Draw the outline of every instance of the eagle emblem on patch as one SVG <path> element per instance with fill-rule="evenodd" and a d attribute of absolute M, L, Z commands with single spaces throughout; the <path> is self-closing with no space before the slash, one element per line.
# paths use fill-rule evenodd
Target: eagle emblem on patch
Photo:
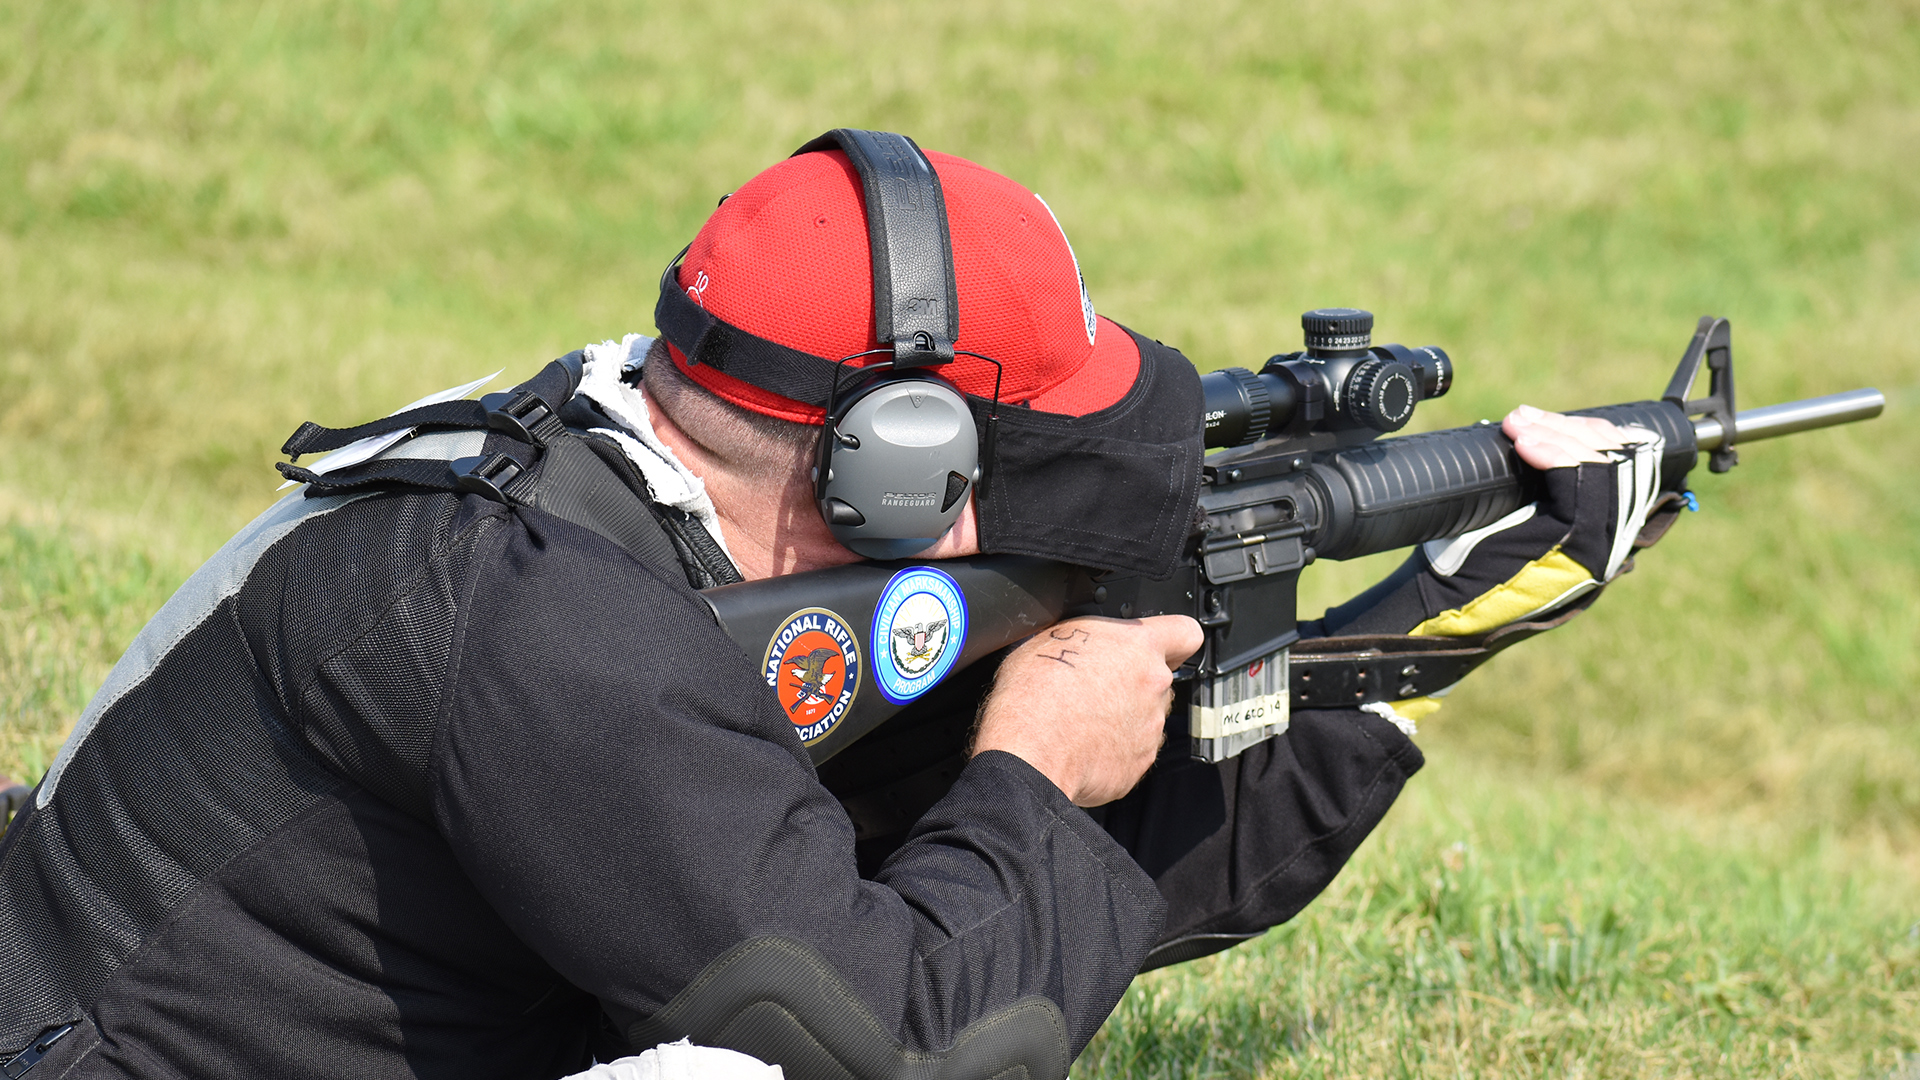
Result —
<path fill-rule="evenodd" d="M 943 617 L 892 628 L 893 661 L 899 670 L 910 675 L 917 675 L 935 663 L 945 653 L 947 620 Z"/>
<path fill-rule="evenodd" d="M 886 585 L 874 615 L 871 655 L 875 656 L 875 681 L 888 701 L 902 705 L 922 695 L 951 671 L 959 659 L 965 640 L 967 611 L 962 591 L 951 577 L 934 567 L 919 566 L 900 571 Z"/>
<path fill-rule="evenodd" d="M 859 691 L 861 658 L 858 638 L 837 613 L 825 608 L 806 608 L 789 615 L 770 639 L 763 663 L 763 676 L 794 725 L 803 743 L 811 744 L 826 736 L 845 718 Z"/>

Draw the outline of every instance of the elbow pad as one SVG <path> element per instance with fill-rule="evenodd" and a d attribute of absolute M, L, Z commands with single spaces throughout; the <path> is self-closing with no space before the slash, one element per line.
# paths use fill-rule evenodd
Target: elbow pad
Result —
<path fill-rule="evenodd" d="M 694 981 L 652 1017 L 632 1024 L 627 1033 L 633 1047 L 652 1046 L 689 1036 L 695 1044 L 730 1048 L 782 1067 L 787 1080 L 989 1080 L 1020 1076 L 1028 1080 L 1066 1080 L 1071 1057 L 1065 1020 L 1056 1004 L 1042 997 L 1025 997 L 968 1025 L 949 1049 L 939 1052 L 910 1051 L 891 1036 L 847 982 L 812 947 L 783 937 L 761 937 L 742 943 L 709 965 Z"/>

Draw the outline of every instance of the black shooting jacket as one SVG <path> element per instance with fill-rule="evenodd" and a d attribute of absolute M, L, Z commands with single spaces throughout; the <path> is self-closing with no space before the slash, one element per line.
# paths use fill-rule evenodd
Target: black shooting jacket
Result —
<path fill-rule="evenodd" d="M 449 492 L 388 491 L 283 500 L 223 548 L 158 614 L 110 677 L 0 852 L 0 1061 L 70 1023 L 27 1080 L 98 1077 L 555 1077 L 624 1051 L 628 1026 L 655 1013 L 719 955 L 749 937 L 782 936 L 818 951 L 897 1041 L 937 1051 L 976 1019 L 1030 994 L 1055 1003 L 1077 1055 L 1142 966 L 1212 952 L 1292 916 L 1331 880 L 1422 760 L 1392 724 L 1361 713 L 1297 713 L 1290 733 L 1219 767 L 1168 758 L 1131 797 L 1090 816 L 1019 759 L 996 752 L 959 760 L 933 781 L 917 757 L 816 771 L 771 691 L 684 580 L 638 561 L 596 533 L 544 512 Z M 889 767 L 923 794 L 902 831 L 856 827 L 824 780 L 907 804 Z M 955 724 L 920 720 L 953 746 Z"/>

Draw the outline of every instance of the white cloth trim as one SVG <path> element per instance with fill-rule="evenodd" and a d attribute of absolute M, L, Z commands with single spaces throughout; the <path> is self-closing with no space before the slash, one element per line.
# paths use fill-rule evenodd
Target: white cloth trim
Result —
<path fill-rule="evenodd" d="M 1638 426 L 1621 427 L 1624 437 L 1622 453 L 1617 457 L 1624 462 L 1615 471 L 1619 487 L 1617 501 L 1618 517 L 1603 580 L 1610 581 L 1618 575 L 1619 568 L 1632 553 L 1634 543 L 1659 492 L 1664 439 L 1654 431 Z"/>
<path fill-rule="evenodd" d="M 746 1054 L 727 1049 L 692 1045 L 688 1039 L 677 1042 L 662 1044 L 637 1055 L 618 1059 L 614 1062 L 597 1064 L 587 1071 L 571 1075 L 564 1080 L 785 1080 L 781 1066 L 767 1064 Z"/>
<path fill-rule="evenodd" d="M 1441 577 L 1451 577 L 1459 570 L 1477 545 L 1488 536 L 1517 526 L 1531 519 L 1538 510 L 1538 502 L 1528 504 L 1488 525 L 1452 538 L 1430 541 L 1423 544 L 1423 550 L 1433 571 Z"/>
<path fill-rule="evenodd" d="M 1373 714 L 1390 722 L 1404 734 L 1411 738 L 1417 735 L 1417 726 L 1414 720 L 1403 715 L 1393 708 L 1392 704 L 1387 702 L 1371 702 L 1360 706 L 1361 711 Z"/>
<path fill-rule="evenodd" d="M 686 467 L 652 430 L 645 393 L 621 381 L 621 373 L 641 367 L 654 339 L 640 334 L 627 334 L 620 342 L 608 341 L 584 346 L 583 376 L 579 390 L 622 427 L 593 429 L 613 439 L 644 477 L 656 501 L 679 509 L 697 518 L 724 553 L 731 559 L 716 511 L 701 478 Z"/>
<path fill-rule="evenodd" d="M 1575 600 L 1600 587 L 1602 583 L 1591 576 L 1570 587 L 1557 597 L 1514 619 L 1506 625 L 1525 622 L 1539 615 L 1556 609 Z"/>

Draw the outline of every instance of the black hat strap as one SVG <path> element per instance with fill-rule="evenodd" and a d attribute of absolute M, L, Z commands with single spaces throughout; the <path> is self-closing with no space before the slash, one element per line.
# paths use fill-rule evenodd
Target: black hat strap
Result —
<path fill-rule="evenodd" d="M 678 282 L 678 268 L 688 249 L 683 249 L 663 272 L 654 317 L 661 334 L 685 355 L 690 366 L 708 366 L 733 378 L 778 395 L 818 408 L 827 405 L 837 365 L 818 356 L 765 339 L 721 320 L 695 301 Z"/>

